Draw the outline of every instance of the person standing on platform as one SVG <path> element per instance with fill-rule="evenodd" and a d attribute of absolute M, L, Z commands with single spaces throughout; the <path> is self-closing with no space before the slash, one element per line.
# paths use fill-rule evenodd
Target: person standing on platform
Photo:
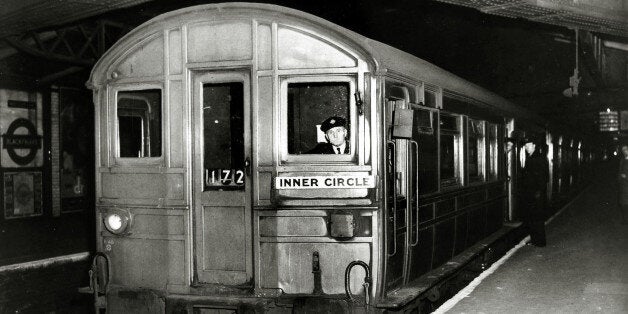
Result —
<path fill-rule="evenodd" d="M 530 234 L 531 240 L 531 244 L 543 248 L 546 244 L 544 219 L 545 221 L 545 210 L 547 187 L 549 172 L 549 164 L 546 156 L 541 153 L 540 149 L 537 148 L 537 144 L 533 138 L 529 137 L 523 140 L 525 152 L 525 158 L 522 165 L 522 194 L 526 208 L 526 212 L 524 220 Z"/>
<path fill-rule="evenodd" d="M 622 155 L 620 160 L 619 173 L 619 185 L 618 189 L 619 195 L 618 194 L 619 205 L 622 217 L 622 224 L 628 224 L 628 144 L 621 145 L 621 151 Z"/>

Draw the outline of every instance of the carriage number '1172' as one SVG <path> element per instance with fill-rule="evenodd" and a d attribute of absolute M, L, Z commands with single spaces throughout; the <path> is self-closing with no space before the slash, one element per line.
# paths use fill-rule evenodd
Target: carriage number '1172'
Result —
<path fill-rule="evenodd" d="M 205 187 L 215 187 L 236 186 L 240 186 L 244 185 L 245 174 L 243 170 L 231 169 L 205 169 Z"/>

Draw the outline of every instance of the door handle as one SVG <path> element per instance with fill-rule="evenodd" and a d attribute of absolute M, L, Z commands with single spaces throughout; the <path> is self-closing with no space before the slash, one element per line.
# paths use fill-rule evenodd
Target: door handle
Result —
<path fill-rule="evenodd" d="M 247 176 L 251 176 L 251 163 L 249 158 L 247 157 L 244 162 L 245 169 Z"/>

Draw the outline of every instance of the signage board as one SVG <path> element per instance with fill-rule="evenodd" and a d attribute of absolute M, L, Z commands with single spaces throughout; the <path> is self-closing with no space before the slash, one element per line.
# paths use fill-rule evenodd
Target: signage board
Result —
<path fill-rule="evenodd" d="M 36 128 L 30 120 L 22 118 L 18 118 L 10 124 L 5 134 L 2 135 L 2 145 L 3 149 L 7 150 L 8 154 L 12 161 L 21 166 L 25 166 L 31 163 L 35 158 L 39 149 L 41 148 L 41 136 L 38 135 Z M 21 129 L 26 130 L 26 134 L 16 134 Z M 20 154 L 20 151 L 24 151 L 24 154 Z"/>
<path fill-rule="evenodd" d="M 39 93 L 34 94 L 23 91 L 0 89 L 0 167 L 7 168 L 31 168 L 43 166 L 43 142 L 42 134 L 44 134 L 43 125 L 42 101 Z"/>
<path fill-rule="evenodd" d="M 284 177 L 275 177 L 275 189 L 347 189 L 370 188 L 375 188 L 375 180 L 373 176 L 284 176 Z"/>
<path fill-rule="evenodd" d="M 619 116 L 617 111 L 612 111 L 608 110 L 606 111 L 599 112 L 599 130 L 602 132 L 613 132 L 619 130 Z"/>

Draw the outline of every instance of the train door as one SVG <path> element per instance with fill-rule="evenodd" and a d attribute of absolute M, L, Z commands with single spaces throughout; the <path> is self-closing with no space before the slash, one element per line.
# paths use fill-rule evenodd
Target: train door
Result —
<path fill-rule="evenodd" d="M 194 282 L 199 283 L 210 283 L 228 285 L 244 285 L 252 279 L 251 211 L 250 154 L 251 145 L 249 107 L 250 109 L 250 80 L 248 72 L 203 72 L 195 73 L 192 78 L 193 86 L 192 108 L 193 112 L 193 152 L 192 156 L 193 172 L 194 232 L 195 241 L 194 250 L 195 273 Z"/>
<path fill-rule="evenodd" d="M 408 177 L 408 161 L 409 141 L 406 139 L 394 138 L 392 132 L 394 111 L 406 107 L 405 101 L 401 100 L 392 100 L 387 103 L 386 126 L 387 131 L 386 140 L 386 195 L 387 201 L 386 208 L 386 222 L 387 258 L 385 279 L 385 285 L 388 290 L 402 283 L 405 276 L 406 269 L 408 233 L 407 230 L 409 194 Z"/>
<path fill-rule="evenodd" d="M 438 122 L 438 116 L 436 110 L 412 105 L 413 124 L 409 150 L 409 173 L 410 197 L 408 221 L 409 234 L 407 270 L 406 282 L 409 282 L 416 279 L 431 269 L 433 246 L 433 233 L 431 227 L 421 229 L 421 223 L 431 218 L 433 203 L 421 204 L 419 200 L 420 195 L 438 192 L 438 158 L 436 158 L 438 151 L 438 133 L 436 129 Z"/>

